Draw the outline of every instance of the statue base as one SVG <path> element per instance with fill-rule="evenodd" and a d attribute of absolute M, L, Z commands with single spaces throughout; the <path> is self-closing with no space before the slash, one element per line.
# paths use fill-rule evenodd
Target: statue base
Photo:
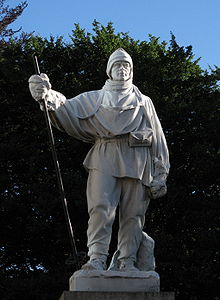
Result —
<path fill-rule="evenodd" d="M 73 274 L 69 281 L 70 291 L 81 291 L 104 292 L 160 292 L 160 279 L 158 273 L 151 271 L 124 272 L 116 271 L 91 271 L 79 270 Z"/>
<path fill-rule="evenodd" d="M 64 291 L 59 300 L 135 300 L 175 300 L 175 297 L 173 292 L 162 292 L 154 293 L 148 292 L 150 293 L 140 292 L 90 292 Z"/>

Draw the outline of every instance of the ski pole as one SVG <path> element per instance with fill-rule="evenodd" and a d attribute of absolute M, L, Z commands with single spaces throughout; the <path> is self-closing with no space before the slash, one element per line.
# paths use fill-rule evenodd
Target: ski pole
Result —
<path fill-rule="evenodd" d="M 76 266 L 79 267 L 78 263 L 78 259 L 76 245 L 74 237 L 73 230 L 71 222 L 67 205 L 67 201 L 65 195 L 63 183 L 60 169 L 56 151 L 55 146 L 54 138 L 51 125 L 48 111 L 47 104 L 45 99 L 42 99 L 44 114 L 47 127 L 47 130 L 49 138 L 51 149 L 54 164 L 56 173 L 60 196 L 62 203 L 63 206 L 65 219 L 69 235 L 73 257 L 76 263 Z M 40 75 L 40 71 L 37 56 L 34 56 L 34 65 L 36 74 Z"/>

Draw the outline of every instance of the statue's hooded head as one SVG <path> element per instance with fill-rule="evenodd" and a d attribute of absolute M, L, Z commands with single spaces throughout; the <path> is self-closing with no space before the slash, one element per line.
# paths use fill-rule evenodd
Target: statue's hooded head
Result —
<path fill-rule="evenodd" d="M 131 56 L 122 48 L 119 48 L 111 54 L 108 61 L 107 66 L 106 72 L 109 78 L 112 79 L 111 73 L 112 71 L 113 64 L 116 62 L 122 61 L 127 62 L 130 64 L 130 75 L 128 80 L 132 80 L 133 76 L 133 64 Z"/>

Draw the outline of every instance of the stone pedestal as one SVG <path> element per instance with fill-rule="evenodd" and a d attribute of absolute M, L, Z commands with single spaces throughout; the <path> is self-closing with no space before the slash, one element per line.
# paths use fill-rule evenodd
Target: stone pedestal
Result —
<path fill-rule="evenodd" d="M 70 279 L 70 291 L 82 291 L 105 292 L 160 292 L 160 279 L 158 273 L 151 271 L 147 272 L 143 271 L 133 272 L 106 271 L 90 271 L 80 270 L 75 272 Z"/>
<path fill-rule="evenodd" d="M 70 279 L 70 291 L 64 291 L 59 300 L 175 300 L 174 292 L 160 292 L 160 279 L 157 273 L 153 271 L 146 272 L 142 271 L 134 272 L 105 271 L 90 271 L 80 270 L 75 272 Z"/>
<path fill-rule="evenodd" d="M 156 293 L 134 292 L 82 292 L 68 291 L 64 291 L 62 295 L 59 300 L 175 300 L 175 297 L 173 292 L 160 292 Z"/>

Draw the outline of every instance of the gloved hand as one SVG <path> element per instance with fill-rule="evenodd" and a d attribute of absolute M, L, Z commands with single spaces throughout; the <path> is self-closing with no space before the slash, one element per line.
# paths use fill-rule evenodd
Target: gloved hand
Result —
<path fill-rule="evenodd" d="M 32 97 L 37 101 L 39 101 L 45 98 L 51 88 L 51 84 L 50 84 L 48 76 L 45 74 L 41 73 L 40 75 L 33 75 L 29 78 L 28 83 L 29 81 L 29 87 Z"/>
<path fill-rule="evenodd" d="M 166 175 L 164 174 L 160 174 L 158 177 L 154 178 L 150 185 L 150 198 L 152 199 L 156 199 L 164 196 L 167 192 L 166 179 Z"/>

